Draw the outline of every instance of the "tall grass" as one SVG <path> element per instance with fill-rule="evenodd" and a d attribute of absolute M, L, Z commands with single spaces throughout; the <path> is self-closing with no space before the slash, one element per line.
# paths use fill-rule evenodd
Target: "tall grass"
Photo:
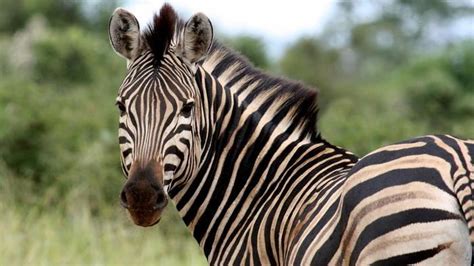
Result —
<path fill-rule="evenodd" d="M 0 265 L 205 265 L 206 261 L 197 244 L 185 231 L 184 225 L 179 226 L 180 232 L 166 232 L 160 225 L 150 228 L 140 228 L 134 225 L 127 219 L 126 215 L 117 209 L 116 214 L 106 218 L 102 217 L 98 218 L 92 216 L 89 210 L 85 208 L 78 208 L 75 213 L 65 214 L 59 211 L 36 208 L 30 209 L 24 209 L 0 203 L 0 212 L 3 216 L 0 220 Z M 168 212 L 163 218 L 163 223 L 175 222 L 176 213 Z"/>

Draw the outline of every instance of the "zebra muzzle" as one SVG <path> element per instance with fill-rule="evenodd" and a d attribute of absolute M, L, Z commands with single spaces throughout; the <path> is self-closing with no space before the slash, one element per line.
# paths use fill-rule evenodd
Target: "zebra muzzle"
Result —
<path fill-rule="evenodd" d="M 149 163 L 147 166 L 140 169 L 134 169 L 133 166 L 129 177 L 120 195 L 120 202 L 123 207 L 127 209 L 134 223 L 140 226 L 151 226 L 156 224 L 160 221 L 161 214 L 168 202 L 167 197 L 162 185 L 160 184 L 162 179 L 161 167 L 156 163 Z"/>

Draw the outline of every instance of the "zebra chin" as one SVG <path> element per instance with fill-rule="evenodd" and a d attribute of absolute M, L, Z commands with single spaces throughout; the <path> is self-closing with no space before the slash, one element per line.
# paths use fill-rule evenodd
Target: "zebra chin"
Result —
<path fill-rule="evenodd" d="M 161 219 L 161 214 L 163 210 L 164 209 L 158 210 L 157 210 L 135 209 L 128 209 L 129 214 L 132 220 L 136 225 L 144 227 L 149 227 L 158 224 Z"/>

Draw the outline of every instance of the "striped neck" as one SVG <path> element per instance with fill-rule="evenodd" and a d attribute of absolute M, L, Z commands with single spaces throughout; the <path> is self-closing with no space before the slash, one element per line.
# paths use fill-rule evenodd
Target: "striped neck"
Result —
<path fill-rule="evenodd" d="M 316 123 L 318 112 L 318 107 L 317 103 L 318 91 L 313 88 L 308 88 L 301 83 L 270 75 L 256 68 L 246 59 L 241 56 L 237 53 L 214 41 L 207 59 L 202 63 L 202 67 L 215 78 L 223 88 L 230 91 L 237 97 L 238 105 L 250 112 L 257 111 L 263 114 L 269 114 L 269 116 L 288 115 L 287 122 L 295 124 L 297 130 L 303 135 L 314 136 L 318 135 L 318 131 L 316 127 Z"/>
<path fill-rule="evenodd" d="M 173 199 L 182 218 L 211 261 L 217 243 L 223 244 L 222 233 L 231 230 L 233 225 L 240 222 L 245 223 L 244 218 L 248 212 L 258 212 L 269 197 L 276 197 L 282 190 L 278 187 L 290 183 L 306 183 L 341 175 L 355 161 L 355 157 L 321 139 L 315 128 L 317 109 L 315 102 L 317 93 L 304 88 L 301 84 L 270 77 L 252 68 L 241 59 L 231 62 L 228 56 L 236 56 L 231 54 L 222 54 L 230 51 L 219 46 L 214 46 L 208 60 L 198 67 L 196 77 L 201 103 L 200 136 L 201 150 L 199 168 L 196 175 L 181 187 L 172 188 L 169 193 Z M 309 162 L 311 171 L 305 172 L 299 167 Z M 330 173 L 325 168 L 327 163 L 333 163 Z"/>

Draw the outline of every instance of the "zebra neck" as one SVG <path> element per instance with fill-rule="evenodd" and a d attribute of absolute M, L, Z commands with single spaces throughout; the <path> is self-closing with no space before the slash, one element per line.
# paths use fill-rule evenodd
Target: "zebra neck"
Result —
<path fill-rule="evenodd" d="M 231 92 L 236 98 L 240 107 L 248 113 L 256 111 L 266 115 L 269 120 L 273 116 L 288 115 L 291 123 L 297 124 L 297 130 L 303 135 L 317 135 L 318 131 L 316 126 L 318 111 L 317 99 L 318 97 L 318 91 L 313 88 L 308 88 L 301 83 L 274 76 L 254 67 L 250 62 L 239 54 L 224 46 L 217 42 L 214 42 L 208 55 L 205 60 L 201 63 L 202 68 L 208 73 L 227 91 Z"/>
<path fill-rule="evenodd" d="M 201 99 L 201 150 L 199 166 L 196 175 L 187 182 L 178 192 L 171 194 L 181 217 L 209 257 L 219 242 L 223 241 L 223 232 L 237 229 L 233 227 L 240 222 L 247 223 L 253 212 L 258 212 L 271 197 L 281 196 L 282 191 L 281 186 L 294 182 L 306 182 L 335 176 L 348 169 L 348 165 L 355 160 L 344 151 L 328 143 L 317 134 L 309 134 L 295 117 L 293 106 L 272 106 L 272 99 L 265 98 L 265 94 L 254 97 L 252 101 L 239 99 L 238 93 L 222 85 L 217 78 L 202 68 L 198 68 L 196 78 Z M 323 170 L 327 163 L 333 163 L 335 159 L 341 162 L 329 174 Z M 305 175 L 299 172 L 300 167 L 311 167 L 311 171 Z"/>

